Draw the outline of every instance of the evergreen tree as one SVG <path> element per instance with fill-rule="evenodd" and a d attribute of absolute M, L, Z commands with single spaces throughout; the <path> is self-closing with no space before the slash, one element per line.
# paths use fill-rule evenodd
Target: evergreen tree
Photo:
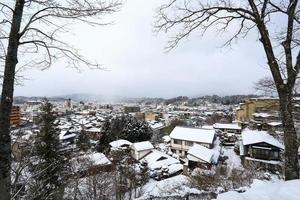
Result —
<path fill-rule="evenodd" d="M 88 151 L 91 147 L 90 141 L 85 131 L 83 129 L 80 133 L 76 143 L 77 147 L 82 151 Z"/>
<path fill-rule="evenodd" d="M 143 141 L 150 140 L 153 134 L 153 131 L 147 122 L 139 120 L 134 117 L 130 115 L 122 115 L 118 116 L 115 116 L 111 118 L 106 119 L 102 127 L 102 136 L 99 142 L 97 149 L 102 152 L 106 150 L 108 147 L 110 142 L 111 142 L 118 139 L 123 139 L 127 140 L 131 142 L 138 142 Z"/>
<path fill-rule="evenodd" d="M 42 108 L 41 107 L 42 112 L 40 116 L 39 124 L 40 128 L 40 132 L 37 136 L 35 144 L 34 152 L 35 156 L 35 161 L 31 168 L 32 176 L 32 180 L 30 188 L 29 197 L 31 199 L 61 199 L 62 192 L 61 191 L 63 184 L 63 180 L 66 169 L 67 163 L 67 159 L 62 154 L 59 150 L 60 146 L 58 135 L 59 133 L 57 128 L 54 122 L 56 117 L 52 111 L 53 107 L 51 103 L 50 104 L 48 100 L 44 100 Z"/>

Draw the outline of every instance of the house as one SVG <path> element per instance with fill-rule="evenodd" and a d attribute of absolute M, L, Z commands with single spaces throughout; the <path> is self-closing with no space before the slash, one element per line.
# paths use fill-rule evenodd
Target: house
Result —
<path fill-rule="evenodd" d="M 235 134 L 241 134 L 241 130 L 242 130 L 241 126 L 240 126 L 236 123 L 226 123 L 228 124 L 222 123 L 215 123 L 213 126 L 215 130 L 222 132 L 230 133 Z"/>
<path fill-rule="evenodd" d="M 124 112 L 127 114 L 131 113 L 135 113 L 140 112 L 140 107 L 138 106 L 124 106 Z"/>
<path fill-rule="evenodd" d="M 213 164 L 217 164 L 218 160 L 220 154 L 219 151 L 213 150 L 214 149 L 209 149 L 203 146 L 198 144 L 195 144 L 189 149 L 187 157 L 188 161 L 188 165 L 190 169 L 197 168 L 195 167 L 205 168 L 209 169 Z"/>
<path fill-rule="evenodd" d="M 102 153 L 89 153 L 91 154 L 87 154 L 75 157 L 71 159 L 71 169 L 73 174 L 75 175 L 79 175 L 82 177 L 93 175 L 97 174 L 99 172 L 106 171 L 110 171 L 112 167 L 111 166 L 111 161 Z"/>
<path fill-rule="evenodd" d="M 142 162 L 146 162 L 150 171 L 150 177 L 154 178 L 158 180 L 180 174 L 183 170 L 183 166 L 180 162 L 180 161 L 164 153 L 157 150 L 153 150 L 140 161 Z"/>
<path fill-rule="evenodd" d="M 85 129 L 86 134 L 88 135 L 89 139 L 95 140 L 99 140 L 101 137 L 101 130 L 100 128 L 92 127 L 93 128 Z"/>
<path fill-rule="evenodd" d="M 154 148 L 152 144 L 148 141 L 143 141 L 145 142 L 137 142 L 132 144 L 131 147 L 131 151 L 132 157 L 136 159 L 137 160 L 139 160 L 151 152 Z"/>
<path fill-rule="evenodd" d="M 110 144 L 112 150 L 119 149 L 129 148 L 132 144 L 132 143 L 126 140 L 120 139 L 109 143 L 109 146 Z"/>
<path fill-rule="evenodd" d="M 206 147 L 207 148 L 211 149 L 213 147 L 213 143 L 215 139 L 215 130 L 196 128 L 192 128 L 182 127 L 176 126 L 173 130 L 170 135 L 171 141 L 171 151 L 176 154 L 183 157 L 187 156 L 187 153 L 190 148 L 195 144 L 199 144 Z"/>
<path fill-rule="evenodd" d="M 111 161 L 102 153 L 89 153 L 91 154 L 82 155 L 72 158 L 70 162 L 71 162 L 71 167 L 73 175 L 74 174 L 80 174 L 81 176 L 92 175 L 96 174 L 98 170 L 99 171 L 108 171 L 110 167 L 111 163 Z"/>
<path fill-rule="evenodd" d="M 236 123 L 227 123 L 229 124 L 221 123 L 215 123 L 213 126 L 216 131 L 218 134 L 223 145 L 229 146 L 233 146 L 236 141 L 239 136 L 240 138 L 242 127 L 240 126 Z"/>
<path fill-rule="evenodd" d="M 242 136 L 240 144 L 240 155 L 242 156 L 242 160 L 244 164 L 255 163 L 262 167 L 264 167 L 272 169 L 277 168 L 280 164 L 280 155 L 282 151 L 283 149 L 284 151 L 284 145 L 277 140 L 277 139 L 270 135 L 265 131 L 260 131 L 254 130 L 246 129 L 242 132 Z"/>
<path fill-rule="evenodd" d="M 74 144 L 75 139 L 77 135 L 77 134 L 68 130 L 69 131 L 62 130 L 61 132 L 60 130 L 59 138 L 62 143 L 73 144 Z"/>
<path fill-rule="evenodd" d="M 253 119 L 251 120 L 250 121 L 251 126 L 255 128 L 256 129 L 261 130 L 265 130 L 265 131 L 269 130 L 270 126 L 269 127 L 268 123 L 280 120 L 278 112 L 269 113 L 261 112 L 257 112 L 252 114 L 253 115 Z"/>
<path fill-rule="evenodd" d="M 165 124 L 161 122 L 155 121 L 148 121 L 148 123 L 153 131 L 158 132 L 165 127 Z"/>

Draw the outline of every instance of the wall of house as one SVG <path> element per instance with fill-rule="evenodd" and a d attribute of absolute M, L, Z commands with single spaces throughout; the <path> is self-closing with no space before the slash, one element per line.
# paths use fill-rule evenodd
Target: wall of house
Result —
<path fill-rule="evenodd" d="M 268 160 L 280 160 L 280 149 L 271 145 L 264 143 L 256 143 L 258 144 L 254 144 L 245 146 L 245 150 L 246 154 L 244 155 L 254 158 Z M 256 147 L 262 147 L 260 148 L 254 148 Z"/>
<path fill-rule="evenodd" d="M 142 158 L 151 152 L 152 150 L 151 149 L 149 150 L 140 151 L 132 150 L 132 156 L 137 160 L 141 159 Z"/>
<path fill-rule="evenodd" d="M 187 155 L 187 151 L 195 144 L 199 144 L 207 148 L 212 148 L 211 144 L 204 143 L 200 143 L 192 142 L 192 143 L 190 146 L 189 143 L 190 141 L 179 140 L 181 141 L 181 144 L 176 144 L 174 143 L 174 139 L 171 139 L 171 150 L 178 155 L 182 157 L 185 157 Z"/>

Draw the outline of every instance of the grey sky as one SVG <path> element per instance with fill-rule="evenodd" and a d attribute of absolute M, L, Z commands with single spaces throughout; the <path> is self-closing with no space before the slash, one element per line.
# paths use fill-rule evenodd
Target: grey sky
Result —
<path fill-rule="evenodd" d="M 257 36 L 254 32 L 246 39 L 240 40 L 230 48 L 220 48 L 222 40 L 218 34 L 210 33 L 201 39 L 196 33 L 184 41 L 175 49 L 165 54 L 163 49 L 167 41 L 166 35 L 162 34 L 157 36 L 153 33 L 154 11 L 162 1 L 158 0 L 128 0 L 120 12 L 108 18 L 114 20 L 115 24 L 111 26 L 101 27 L 91 27 L 83 25 L 75 27 L 75 35 L 71 35 L 66 39 L 79 48 L 84 55 L 103 64 L 109 71 L 83 69 L 79 74 L 75 69 L 65 68 L 63 63 L 58 63 L 48 70 L 42 71 L 32 69 L 24 72 L 27 79 L 22 87 L 18 86 L 15 91 L 15 95 L 22 95 L 31 96 L 36 95 L 47 96 L 77 93 L 90 93 L 117 96 L 136 97 L 146 96 L 153 97 L 169 97 L 181 95 L 196 96 L 194 95 L 215 94 L 223 95 L 230 94 L 243 94 L 254 93 L 253 84 L 258 79 L 269 75 L 261 45 L 257 40 Z"/>

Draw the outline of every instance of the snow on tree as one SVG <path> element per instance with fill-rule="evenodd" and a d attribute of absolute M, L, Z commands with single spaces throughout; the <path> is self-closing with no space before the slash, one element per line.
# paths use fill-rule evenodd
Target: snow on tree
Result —
<path fill-rule="evenodd" d="M 53 106 L 48 100 L 44 100 L 44 103 L 41 109 L 42 111 L 40 118 L 39 124 L 40 128 L 40 132 L 37 136 L 35 143 L 34 150 L 33 154 L 35 155 L 31 168 L 32 177 L 29 186 L 29 190 L 28 194 L 25 198 L 34 199 L 55 199 L 59 198 L 62 193 L 66 170 L 68 165 L 66 157 L 60 152 L 59 131 L 54 123 L 56 117 L 53 112 Z"/>
<path fill-rule="evenodd" d="M 102 130 L 102 136 L 99 142 L 98 149 L 99 151 L 103 151 L 107 149 L 109 145 L 109 143 L 113 141 L 118 139 L 122 139 L 127 140 L 133 143 L 136 142 L 145 141 L 150 140 L 153 134 L 153 131 L 147 122 L 141 121 L 130 115 L 121 115 L 119 116 L 115 116 L 111 118 L 106 119 L 103 125 Z"/>

